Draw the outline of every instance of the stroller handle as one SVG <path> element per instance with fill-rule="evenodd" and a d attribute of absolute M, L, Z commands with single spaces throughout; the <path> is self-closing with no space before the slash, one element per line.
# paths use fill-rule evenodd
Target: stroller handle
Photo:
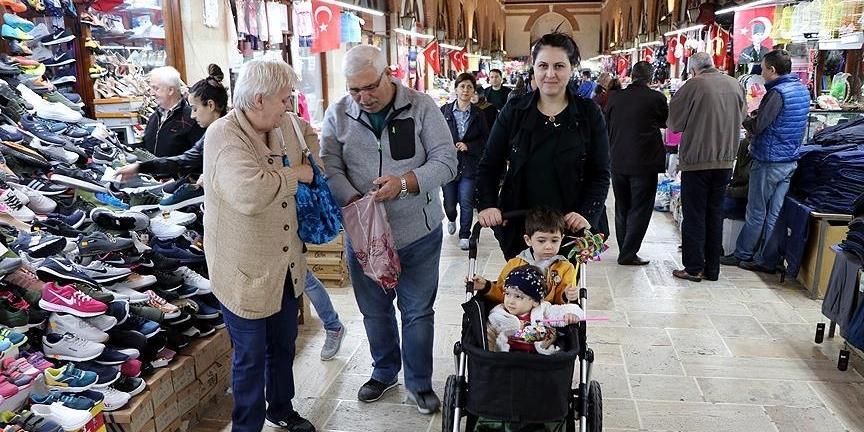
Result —
<path fill-rule="evenodd" d="M 469 239 L 469 259 L 476 259 L 479 237 L 483 227 L 479 222 L 475 222 L 472 228 L 471 235 Z M 502 220 L 506 221 L 523 217 L 527 214 L 527 210 L 515 210 L 502 213 Z"/>

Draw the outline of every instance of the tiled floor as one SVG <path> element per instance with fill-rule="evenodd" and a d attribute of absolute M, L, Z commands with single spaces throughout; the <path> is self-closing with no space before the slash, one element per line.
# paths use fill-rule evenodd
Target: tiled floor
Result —
<path fill-rule="evenodd" d="M 810 300 L 795 281 L 779 285 L 777 278 L 725 267 L 718 282 L 691 283 L 672 278 L 671 270 L 680 266 L 679 237 L 669 215 L 656 213 L 640 254 L 653 262 L 642 268 L 616 266 L 614 240 L 602 262 L 589 264 L 588 278 L 590 291 L 589 314 L 610 316 L 609 322 L 594 323 L 587 334 L 596 356 L 595 377 L 602 384 L 605 430 L 682 431 L 811 432 L 864 431 L 864 378 L 852 369 L 842 373 L 835 368 L 840 341 L 813 344 L 814 324 L 822 320 L 819 302 Z M 355 401 L 356 389 L 370 376 L 371 362 L 360 315 L 349 287 L 331 291 L 334 303 L 349 328 L 349 337 L 336 360 L 324 362 L 317 360 L 324 333 L 316 319 L 302 330 L 295 364 L 298 410 L 312 420 L 319 430 L 355 432 L 440 431 L 440 417 L 421 416 L 413 406 L 405 404 L 404 388 L 371 405 Z M 467 269 L 467 255 L 459 250 L 454 237 L 447 237 L 440 266 L 442 278 L 436 309 L 435 367 L 434 380 L 440 396 L 445 378 L 453 371 L 452 346 L 460 331 L 463 279 Z M 479 267 L 487 277 L 495 278 L 504 261 L 488 231 L 482 237 Z M 219 399 L 213 417 L 192 429 L 203 432 L 229 431 L 231 398 L 227 395 Z"/>

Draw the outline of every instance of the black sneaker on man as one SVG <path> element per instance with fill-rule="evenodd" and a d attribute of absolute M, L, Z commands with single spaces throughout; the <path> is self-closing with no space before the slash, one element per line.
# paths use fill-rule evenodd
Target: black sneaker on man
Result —
<path fill-rule="evenodd" d="M 439 398 L 433 390 L 427 390 L 415 393 L 410 391 L 408 393 L 408 399 L 416 404 L 420 413 L 425 414 L 433 414 L 440 410 L 441 402 Z"/>
<path fill-rule="evenodd" d="M 394 380 L 391 384 L 384 383 L 373 378 L 372 378 L 361 387 L 358 392 L 358 400 L 365 402 L 374 402 L 378 400 L 389 390 L 395 388 L 398 384 L 398 380 Z"/>
<path fill-rule="evenodd" d="M 272 419 L 268 417 L 265 418 L 265 424 L 270 427 L 293 432 L 315 432 L 316 429 L 312 423 L 302 417 L 295 411 L 294 411 L 284 419 L 278 420 Z"/>

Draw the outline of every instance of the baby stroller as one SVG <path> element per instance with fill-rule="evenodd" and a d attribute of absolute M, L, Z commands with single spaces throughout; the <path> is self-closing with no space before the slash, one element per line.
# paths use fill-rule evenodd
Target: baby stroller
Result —
<path fill-rule="evenodd" d="M 454 344 L 456 374 L 447 377 L 442 408 L 442 432 L 473 432 L 479 419 L 493 419 L 501 424 L 538 425 L 553 423 L 560 425 L 563 419 L 563 428 L 557 427 L 553 431 L 576 432 L 577 418 L 580 432 L 602 432 L 602 397 L 599 383 L 590 379 L 594 353 L 586 344 L 586 321 L 562 328 L 557 341 L 562 350 L 552 355 L 541 355 L 518 352 L 489 352 L 485 326 L 489 312 L 495 305 L 480 296 L 475 296 L 472 279 L 476 269 L 477 249 L 481 226 L 475 223 L 469 242 L 469 261 L 463 319 L 461 340 Z M 580 261 L 579 266 L 580 297 L 578 303 L 586 311 L 587 290 L 585 272 L 587 266 Z M 573 388 L 574 371 L 578 357 L 579 379 L 577 388 Z M 542 426 L 532 427 L 520 427 L 518 431 L 548 431 Z"/>

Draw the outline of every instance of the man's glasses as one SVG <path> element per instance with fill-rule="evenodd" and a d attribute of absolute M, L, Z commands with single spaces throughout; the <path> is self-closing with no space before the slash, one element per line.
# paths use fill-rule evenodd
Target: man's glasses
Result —
<path fill-rule="evenodd" d="M 350 94 L 355 96 L 360 94 L 363 92 L 371 92 L 376 90 L 380 86 L 381 82 L 385 75 L 383 72 L 382 73 L 378 80 L 373 84 L 358 88 L 349 88 L 348 90 Z"/>

